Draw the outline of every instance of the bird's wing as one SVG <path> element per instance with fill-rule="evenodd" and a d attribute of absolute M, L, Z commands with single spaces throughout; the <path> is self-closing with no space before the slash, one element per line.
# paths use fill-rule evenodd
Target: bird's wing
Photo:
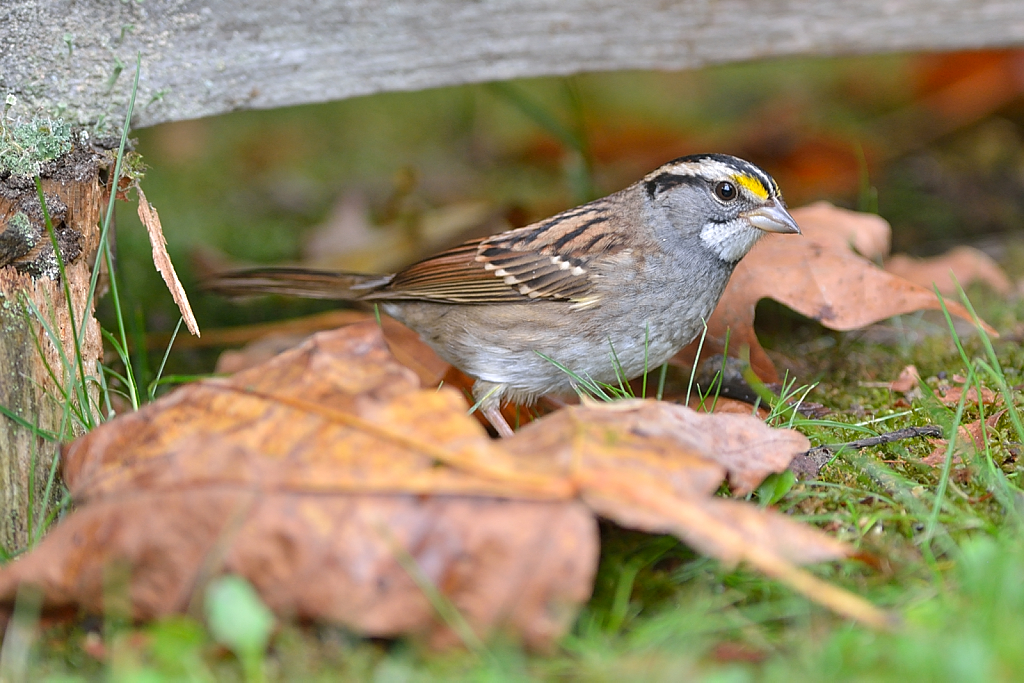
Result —
<path fill-rule="evenodd" d="M 416 299 L 469 304 L 496 303 L 521 303 L 531 300 L 563 300 L 589 305 L 596 303 L 591 265 L 598 259 L 620 252 L 625 248 L 624 237 L 615 219 L 616 211 L 604 200 L 598 200 L 531 225 L 483 239 L 471 241 L 417 263 L 396 274 L 388 286 L 368 298 Z"/>

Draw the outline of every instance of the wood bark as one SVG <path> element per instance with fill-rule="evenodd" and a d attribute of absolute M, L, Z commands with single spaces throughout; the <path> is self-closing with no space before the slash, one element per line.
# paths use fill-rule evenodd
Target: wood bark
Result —
<path fill-rule="evenodd" d="M 1024 4 L 1016 0 L 864 0 L 678 0 L 346 0 L 6 0 L 0 4 L 0 90 L 17 94 L 22 112 L 61 111 L 73 123 L 122 122 L 131 89 L 136 55 L 142 53 L 142 73 L 134 128 L 246 109 L 259 109 L 333 100 L 385 91 L 408 90 L 511 78 L 623 69 L 684 69 L 714 63 L 790 55 L 838 55 L 920 50 L 948 50 L 1024 44 Z"/>
<path fill-rule="evenodd" d="M 65 413 L 65 401 L 60 394 L 73 383 L 72 374 L 78 372 L 69 306 L 48 235 L 38 211 L 41 205 L 33 181 L 8 177 L 0 183 L 0 239 L 7 237 L 0 258 L 0 308 L 0 405 L 37 428 L 66 438 L 82 431 Z M 100 177 L 99 157 L 81 149 L 64 156 L 62 165 L 52 167 L 41 182 L 65 264 L 74 315 L 81 339 L 80 352 L 85 373 L 95 379 L 102 352 L 100 330 L 87 292 L 99 242 L 100 215 L 108 196 Z M 59 452 L 60 442 L 44 437 L 6 416 L 0 416 L 0 545 L 9 552 L 24 547 L 63 492 L 59 479 L 50 487 L 49 499 L 45 499 L 52 465 Z M 30 229 L 15 237 L 12 216 L 31 214 Z M 91 380 L 88 393 L 93 404 L 98 397 L 97 385 Z M 25 238 L 27 250 L 17 250 L 14 237 Z M 45 328 L 32 311 L 32 305 L 43 315 Z"/>

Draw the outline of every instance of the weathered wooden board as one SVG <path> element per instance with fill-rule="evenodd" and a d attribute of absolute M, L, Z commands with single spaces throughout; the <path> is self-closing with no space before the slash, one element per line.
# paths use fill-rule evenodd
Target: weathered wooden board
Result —
<path fill-rule="evenodd" d="M 1024 4 L 1016 0 L 862 0 L 857 2 L 830 0 L 336 0 L 7 0 L 0 4 L 0 93 L 15 92 L 26 111 L 63 109 L 72 122 L 118 121 L 125 111 L 137 53 L 141 52 L 143 68 L 135 127 L 247 109 L 257 109 L 341 99 L 359 95 L 521 77 L 623 69 L 686 69 L 706 64 L 787 55 L 823 55 L 1024 45 Z"/>

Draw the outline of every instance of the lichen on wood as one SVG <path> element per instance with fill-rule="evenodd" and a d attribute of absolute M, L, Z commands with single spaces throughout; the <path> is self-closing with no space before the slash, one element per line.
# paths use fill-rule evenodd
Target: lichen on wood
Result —
<path fill-rule="evenodd" d="M 53 159 L 38 159 L 32 170 L 38 170 L 47 212 L 67 278 L 66 286 L 60 279 L 60 269 L 34 178 L 0 166 L 0 385 L 0 405 L 18 420 L 0 414 L 0 544 L 9 552 L 25 546 L 38 531 L 40 519 L 60 495 L 61 487 L 52 483 L 51 471 L 61 440 L 82 431 L 80 422 L 69 418 L 69 404 L 96 399 L 98 386 L 87 378 L 85 391 L 68 397 L 68 387 L 74 382 L 82 383 L 81 369 L 93 377 L 102 354 L 101 335 L 88 291 L 99 245 L 101 212 L 110 197 L 101 173 L 109 164 L 109 154 L 86 137 L 68 135 L 68 148 Z M 72 330 L 78 330 L 77 344 Z"/>

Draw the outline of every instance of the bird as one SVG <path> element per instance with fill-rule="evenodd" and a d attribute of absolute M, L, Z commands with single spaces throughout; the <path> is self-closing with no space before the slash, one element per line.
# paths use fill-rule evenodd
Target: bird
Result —
<path fill-rule="evenodd" d="M 616 385 L 663 364 L 698 335 L 716 306 L 737 263 L 768 233 L 800 234 L 775 180 L 758 165 L 730 155 L 714 153 L 683 156 L 667 163 L 622 190 L 526 226 L 471 241 L 426 258 L 392 274 L 373 275 L 271 266 L 223 273 L 206 283 L 206 288 L 230 296 L 270 294 L 371 303 L 418 333 L 439 356 L 472 377 L 475 404 L 502 438 L 514 434 L 501 412 L 502 403 L 532 404 L 540 396 L 573 394 L 583 379 Z"/>

